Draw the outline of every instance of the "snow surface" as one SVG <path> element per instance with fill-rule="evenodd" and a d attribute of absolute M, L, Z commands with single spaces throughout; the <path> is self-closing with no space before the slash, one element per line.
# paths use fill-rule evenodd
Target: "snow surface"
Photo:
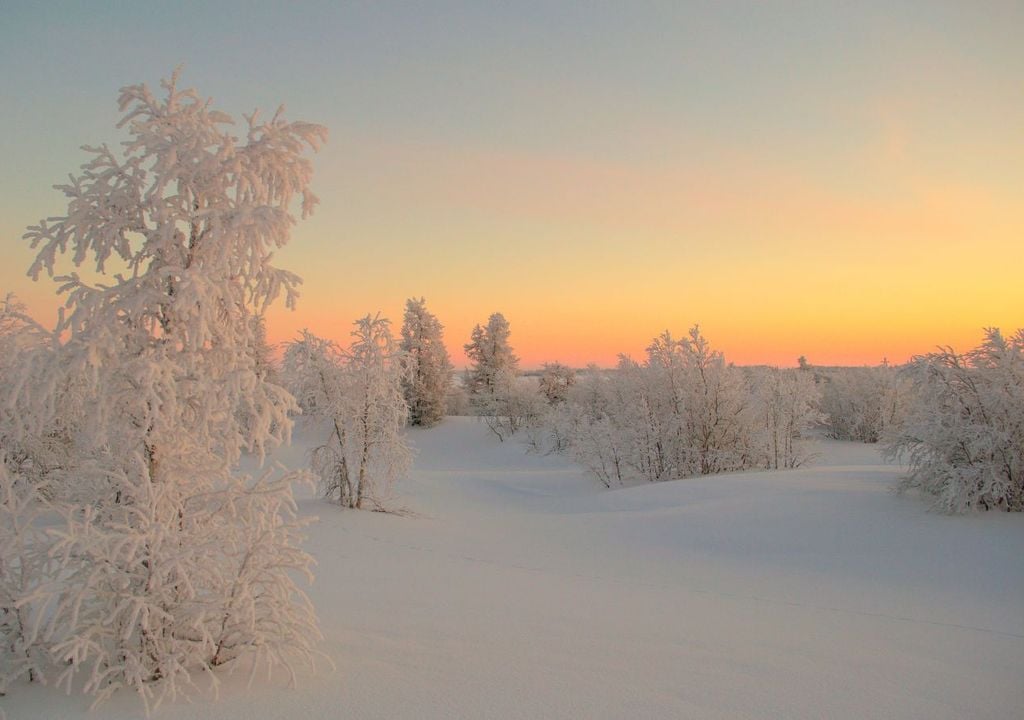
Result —
<path fill-rule="evenodd" d="M 492 718 L 1021 718 L 1024 712 L 1024 516 L 999 514 L 952 517 L 930 513 L 918 499 L 891 493 L 900 469 L 882 462 L 873 446 L 823 442 L 816 467 L 707 477 L 608 491 L 563 458 L 526 455 L 519 443 L 501 443 L 473 418 L 450 418 L 438 427 L 409 433 L 419 453 L 398 502 L 408 516 L 342 510 L 308 496 L 302 512 L 318 516 L 306 546 L 319 561 L 313 597 L 326 638 L 322 648 L 337 664 L 301 678 L 298 690 L 284 687 L 282 678 L 259 678 L 249 688 L 244 670 L 226 678 L 218 700 L 205 696 L 161 707 L 155 717 L 171 719 Z M 141 704 L 127 692 L 88 714 L 89 698 L 64 696 L 51 688 L 19 686 L 2 703 L 10 720 L 98 717 L 113 720 L 141 717 Z M 298 432 L 295 445 L 277 455 L 286 465 L 300 465 L 317 432 Z"/>

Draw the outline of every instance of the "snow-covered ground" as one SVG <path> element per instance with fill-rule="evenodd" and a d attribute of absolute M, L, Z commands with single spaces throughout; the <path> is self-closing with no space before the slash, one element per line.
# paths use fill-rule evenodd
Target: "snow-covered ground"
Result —
<path fill-rule="evenodd" d="M 302 501 L 303 512 L 319 516 L 306 545 L 319 561 L 312 594 L 336 668 L 301 677 L 298 690 L 261 677 L 248 688 L 242 671 L 225 681 L 218 700 L 203 696 L 161 708 L 156 717 L 171 719 L 476 718 L 994 718 L 1024 718 L 1024 516 L 1000 514 L 951 517 L 929 513 L 918 499 L 891 493 L 899 469 L 881 462 L 874 447 L 824 442 L 816 466 L 794 471 L 717 476 L 607 491 L 563 458 L 528 456 L 517 443 L 501 443 L 473 418 L 451 418 L 435 429 L 410 433 L 419 455 L 397 503 L 411 512 L 406 516 L 340 510 L 310 497 Z M 88 716 L 89 699 L 63 696 L 50 688 L 20 687 L 3 701 L 9 720 L 95 717 L 114 720 L 141 716 L 140 703 L 123 693 Z M 285 463 L 300 463 L 313 433 L 305 432 L 280 457 Z"/>

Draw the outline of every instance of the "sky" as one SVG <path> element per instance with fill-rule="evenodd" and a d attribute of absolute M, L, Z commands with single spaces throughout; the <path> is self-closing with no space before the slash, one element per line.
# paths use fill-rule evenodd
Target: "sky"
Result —
<path fill-rule="evenodd" d="M 663 3 L 499 2 L 5 2 L 0 35 L 0 292 L 15 292 L 44 324 L 52 322 L 60 302 L 53 283 L 24 276 L 34 255 L 22 238 L 25 227 L 65 210 L 64 198 L 52 188 L 87 159 L 80 145 L 121 141 L 116 100 L 121 85 L 158 82 L 183 64 L 182 80 L 232 115 L 286 104 L 288 117 L 326 124 L 330 141 L 313 159 L 320 206 L 275 261 L 305 278 L 298 310 L 272 309 L 267 320 L 271 341 L 289 340 L 302 328 L 345 342 L 353 319 L 380 310 L 399 326 L 406 297 L 422 296 L 442 322 L 456 366 L 473 325 L 499 310 L 511 322 L 513 346 L 527 369 L 546 361 L 611 365 L 620 351 L 640 358 L 651 338 L 667 329 L 679 335 L 698 322 L 713 345 L 738 364 L 861 364 L 899 362 L 943 344 L 966 350 L 979 342 L 983 327 L 1024 328 L 1024 2 L 667 2 Z"/>

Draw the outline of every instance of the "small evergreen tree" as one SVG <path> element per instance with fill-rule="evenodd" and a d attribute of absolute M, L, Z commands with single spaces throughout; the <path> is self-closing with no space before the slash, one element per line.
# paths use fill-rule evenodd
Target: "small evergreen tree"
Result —
<path fill-rule="evenodd" d="M 429 428 L 443 418 L 452 382 L 452 365 L 443 341 L 443 327 L 436 317 L 426 309 L 425 298 L 407 300 L 402 329 L 400 348 L 404 355 L 408 367 L 403 383 L 404 395 L 409 408 L 409 423 Z"/>
<path fill-rule="evenodd" d="M 472 400 L 483 414 L 487 414 L 495 399 L 508 392 L 518 371 L 518 360 L 509 342 L 510 332 L 510 325 L 501 313 L 494 313 L 490 317 L 486 326 L 476 325 L 471 334 L 471 341 L 463 347 L 471 365 L 466 371 L 465 384 Z"/>

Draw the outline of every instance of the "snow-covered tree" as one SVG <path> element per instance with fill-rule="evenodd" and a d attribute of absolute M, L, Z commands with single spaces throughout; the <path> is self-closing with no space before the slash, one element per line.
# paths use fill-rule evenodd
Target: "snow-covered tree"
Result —
<path fill-rule="evenodd" d="M 284 353 L 283 373 L 286 382 L 310 417 L 327 425 L 328 440 L 313 450 L 312 464 L 322 496 L 347 507 L 385 509 L 392 485 L 407 472 L 412 460 L 412 452 L 402 435 L 409 411 L 401 388 L 407 367 L 390 331 L 390 323 L 379 316 L 367 316 L 356 321 L 351 346 L 343 352 L 331 342 L 304 331 L 299 339 L 288 344 Z"/>
<path fill-rule="evenodd" d="M 518 360 L 509 342 L 510 332 L 510 325 L 501 313 L 494 313 L 490 317 L 486 326 L 476 325 L 471 333 L 471 341 L 463 347 L 471 364 L 465 375 L 465 385 L 473 401 L 480 409 L 480 413 L 486 415 L 495 398 L 503 393 L 507 393 L 518 373 Z"/>
<path fill-rule="evenodd" d="M 409 409 L 409 421 L 411 425 L 430 427 L 440 421 L 445 414 L 448 395 L 452 384 L 452 365 L 443 340 L 443 327 L 436 317 L 426 309 L 425 298 L 407 300 L 401 334 L 400 348 L 408 365 L 408 371 L 402 386 Z"/>
<path fill-rule="evenodd" d="M 543 432 L 541 427 L 546 424 L 549 407 L 532 378 L 511 377 L 501 384 L 489 398 L 487 402 L 479 405 L 484 411 L 483 419 L 491 431 L 502 441 L 514 435 L 521 430 L 530 429 Z M 531 432 L 525 441 L 537 451 L 543 450 L 539 443 L 539 435 L 535 432 Z"/>
<path fill-rule="evenodd" d="M 742 469 L 751 465 L 753 451 L 751 437 L 752 411 L 742 371 L 726 363 L 723 354 L 714 350 L 695 325 L 686 339 L 676 340 L 667 332 L 656 338 L 648 348 L 647 370 L 654 384 L 651 400 L 664 419 L 661 423 L 662 436 L 658 442 L 673 449 L 668 458 L 673 475 L 707 474 Z"/>
<path fill-rule="evenodd" d="M 558 443 L 552 449 L 567 452 L 571 457 L 593 473 L 607 488 L 624 484 L 629 476 L 629 443 L 632 437 L 621 424 L 625 420 L 623 391 L 624 385 L 619 377 L 592 365 L 570 389 L 565 402 L 557 407 L 553 416 L 552 434 Z"/>
<path fill-rule="evenodd" d="M 324 443 L 315 447 L 312 452 L 312 471 L 317 478 L 321 495 L 334 499 L 347 508 L 355 505 L 355 495 L 347 461 L 347 430 L 351 415 L 349 399 L 345 395 L 347 387 L 343 373 L 343 356 L 335 343 L 303 329 L 299 338 L 286 344 L 282 364 L 282 376 L 286 386 L 296 399 L 306 418 L 327 424 L 328 436 Z"/>
<path fill-rule="evenodd" d="M 988 328 L 982 345 L 965 354 L 959 354 L 950 348 L 915 358 L 905 370 L 912 384 L 905 421 L 888 437 L 887 450 L 891 456 L 907 459 L 911 471 L 900 486 L 904 489 L 917 488 L 932 498 L 936 507 L 947 512 L 963 512 L 972 508 L 1024 511 L 1024 329 L 1007 340 L 997 329 Z"/>
<path fill-rule="evenodd" d="M 346 355 L 346 386 L 352 409 L 349 442 L 352 448 L 351 465 L 355 480 L 355 507 L 362 508 L 367 501 L 378 509 L 384 509 L 394 482 L 406 474 L 412 462 L 412 452 L 405 440 L 403 430 L 408 418 L 408 409 L 402 389 L 406 365 L 391 333 L 389 320 L 368 315 L 356 321 L 352 334 L 353 340 Z"/>
<path fill-rule="evenodd" d="M 568 436 L 563 432 L 565 415 L 560 410 L 567 400 L 577 378 L 576 371 L 558 362 L 543 364 L 540 376 L 535 384 L 532 378 L 521 378 L 516 389 L 517 402 L 510 404 L 521 418 L 519 425 L 525 431 L 525 441 L 531 451 L 545 454 L 567 451 Z"/>
<path fill-rule="evenodd" d="M 49 664 L 46 644 L 40 632 L 55 595 L 59 569 L 50 552 L 51 543 L 42 528 L 42 517 L 47 507 L 38 486 L 24 482 L 16 483 L 5 457 L 0 457 L 0 696 L 5 694 L 9 685 L 22 677 L 31 681 L 45 680 Z"/>
<path fill-rule="evenodd" d="M 47 370 L 53 361 L 57 338 L 29 316 L 24 305 L 10 294 L 0 305 L 0 444 L 12 481 L 30 486 L 49 495 L 53 494 L 55 476 L 68 464 L 67 457 L 72 450 L 75 426 L 81 419 L 81 413 L 67 412 L 72 388 L 77 382 L 70 377 L 51 393 L 59 398 L 66 411 L 60 415 L 52 414 L 46 424 L 39 424 L 34 405 L 38 387 L 46 380 Z"/>
<path fill-rule="evenodd" d="M 559 362 L 544 363 L 541 370 L 541 376 L 539 382 L 539 390 L 548 402 L 553 405 L 564 402 L 576 380 L 576 372 L 571 368 Z"/>
<path fill-rule="evenodd" d="M 260 378 L 272 382 L 277 382 L 275 362 L 273 357 L 275 348 L 268 342 L 265 317 L 261 314 L 253 315 L 251 321 L 253 325 L 253 343 L 252 350 L 257 373 Z"/>
<path fill-rule="evenodd" d="M 592 370 L 568 392 L 566 399 L 552 414 L 552 438 L 608 486 L 641 481 L 656 481 L 759 467 L 765 462 L 763 431 L 759 425 L 755 391 L 743 371 L 725 362 L 723 355 L 713 349 L 696 326 L 681 340 L 666 332 L 653 340 L 643 364 L 622 355 L 617 368 L 609 371 Z M 795 419 L 792 428 L 779 427 L 780 435 L 797 433 Z M 794 446 L 789 448 L 794 454 L 781 462 L 796 462 Z"/>
<path fill-rule="evenodd" d="M 903 401 L 904 387 L 897 369 L 885 363 L 874 367 L 852 367 L 834 368 L 821 373 L 821 409 L 824 415 L 825 428 L 829 436 L 835 439 L 874 443 L 883 438 L 890 429 L 900 425 Z"/>
<path fill-rule="evenodd" d="M 122 686 L 135 690 L 149 707 L 194 687 L 195 675 L 246 653 L 271 664 L 310 658 L 318 633 L 315 617 L 293 575 L 309 571 L 312 559 L 298 548 L 302 522 L 295 518 L 291 486 L 302 474 L 251 478 L 234 471 L 243 450 L 259 454 L 288 440 L 295 403 L 287 391 L 260 376 L 253 319 L 282 294 L 293 305 L 299 278 L 270 264 L 273 251 L 288 242 L 294 221 L 290 206 L 298 199 L 304 218 L 318 202 L 309 187 L 313 169 L 303 151 L 320 147 L 327 133 L 320 125 L 285 121 L 281 110 L 264 122 L 257 113 L 247 116 L 239 139 L 231 131 L 232 119 L 190 90 L 179 89 L 175 72 L 158 98 L 144 84 L 123 88 L 119 102 L 128 136 L 120 153 L 106 146 L 85 148 L 92 157 L 61 189 L 68 201 L 66 212 L 28 229 L 26 236 L 38 253 L 29 274 L 56 276 L 67 308 L 54 332 L 66 337 L 33 385 L 18 386 L 9 399 L 27 410 L 26 432 L 45 433 L 59 418 L 87 406 L 89 420 L 75 428 L 74 451 L 60 476 L 76 488 L 76 504 L 66 506 L 55 554 L 61 561 L 62 594 L 48 618 L 48 648 L 64 666 L 59 681 L 70 688 L 75 674 L 86 671 L 84 689 L 103 698 Z M 92 282 L 73 271 L 60 275 L 57 263 L 65 253 L 76 267 L 89 263 L 100 280 Z"/>
<path fill-rule="evenodd" d="M 763 466 L 769 469 L 792 468 L 798 467 L 809 459 L 809 452 L 806 445 L 807 432 L 822 418 L 818 408 L 820 397 L 813 375 L 805 370 L 783 370 L 776 367 L 756 370 L 750 379 L 756 407 L 761 424 L 761 444 L 764 457 Z"/>

